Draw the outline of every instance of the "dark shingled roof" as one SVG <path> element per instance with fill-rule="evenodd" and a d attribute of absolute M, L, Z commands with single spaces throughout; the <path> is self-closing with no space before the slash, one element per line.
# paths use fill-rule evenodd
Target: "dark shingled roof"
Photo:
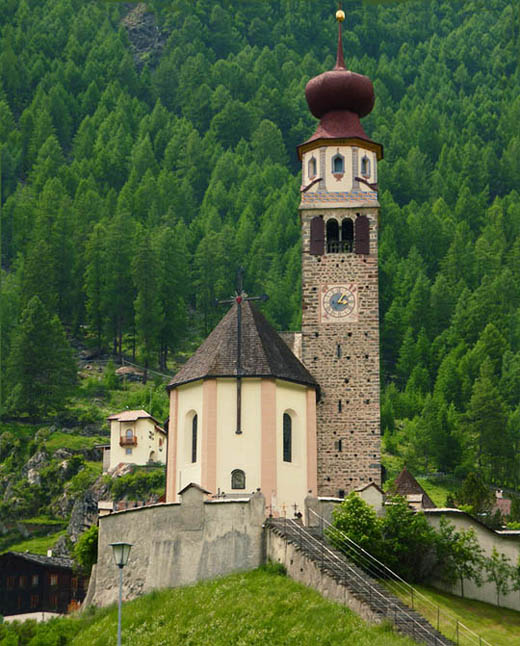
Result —
<path fill-rule="evenodd" d="M 53 557 L 25 552 L 15 552 L 11 551 L 4 554 L 3 556 L 10 556 L 23 559 L 40 565 L 71 569 L 73 568 L 74 563 L 71 559 L 59 557 Z"/>
<path fill-rule="evenodd" d="M 415 494 L 419 495 L 423 495 L 423 508 L 435 508 L 436 506 L 428 495 L 409 471 L 404 467 L 392 486 L 391 491 L 404 497 Z"/>
<path fill-rule="evenodd" d="M 243 301 L 242 307 L 241 350 L 241 377 L 272 377 L 313 387 L 319 389 L 318 384 L 302 363 L 297 358 L 260 312 L 249 301 Z M 196 352 L 179 371 L 168 385 L 169 390 L 177 386 L 204 378 L 237 377 L 237 304 L 234 304 L 228 312 Z"/>

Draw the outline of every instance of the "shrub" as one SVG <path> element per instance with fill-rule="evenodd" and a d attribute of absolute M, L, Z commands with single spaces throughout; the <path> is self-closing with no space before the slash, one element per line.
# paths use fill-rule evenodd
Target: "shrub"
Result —
<path fill-rule="evenodd" d="M 89 573 L 91 571 L 93 564 L 97 562 L 98 538 L 98 527 L 94 525 L 91 527 L 80 536 L 73 549 L 73 556 L 76 563 L 84 572 Z"/>

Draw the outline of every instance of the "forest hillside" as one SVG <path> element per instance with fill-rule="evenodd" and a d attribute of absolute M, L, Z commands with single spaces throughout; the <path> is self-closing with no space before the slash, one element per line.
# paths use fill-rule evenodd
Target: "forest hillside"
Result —
<path fill-rule="evenodd" d="M 311 135 L 316 125 L 305 104 L 304 87 L 309 78 L 333 66 L 336 39 L 335 4 L 320 1 L 152 0 L 143 4 L 89 0 L 4 0 L 0 20 L 1 300 L 1 411 L 10 418 L 46 419 L 65 407 L 74 376 L 70 339 L 136 356 L 140 363 L 171 373 L 174 359 L 190 351 L 223 314 L 212 303 L 233 293 L 236 269 L 244 265 L 247 291 L 270 295 L 263 311 L 279 329 L 298 329 L 300 310 L 299 170 L 295 147 Z M 385 451 L 419 471 L 452 473 L 460 477 L 477 468 L 488 483 L 519 488 L 520 464 L 520 7 L 508 0 L 419 0 L 399 2 L 346 2 L 345 52 L 348 68 L 372 77 L 377 105 L 363 125 L 371 138 L 385 145 L 379 176 L 381 211 L 380 278 L 382 339 L 382 410 Z"/>

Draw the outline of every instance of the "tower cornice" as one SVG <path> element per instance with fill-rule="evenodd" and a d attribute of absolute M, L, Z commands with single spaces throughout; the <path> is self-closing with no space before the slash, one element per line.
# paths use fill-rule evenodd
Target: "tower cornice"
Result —
<path fill-rule="evenodd" d="M 383 157 L 383 145 L 368 139 L 363 139 L 358 137 L 338 138 L 320 138 L 322 137 L 305 142 L 297 147 L 299 159 L 302 160 L 304 153 L 326 146 L 343 146 L 341 145 L 358 146 L 376 153 L 379 162 Z"/>

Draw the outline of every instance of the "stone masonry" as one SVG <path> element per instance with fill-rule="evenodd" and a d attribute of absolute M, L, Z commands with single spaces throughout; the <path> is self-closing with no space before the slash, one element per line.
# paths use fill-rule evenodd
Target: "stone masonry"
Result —
<path fill-rule="evenodd" d="M 377 239 L 379 210 L 377 202 L 371 199 L 366 202 L 347 203 L 343 209 L 325 202 L 307 206 L 304 201 L 300 210 L 303 242 L 302 252 L 302 357 L 304 364 L 319 383 L 322 397 L 317 408 L 318 468 L 318 496 L 342 496 L 357 487 L 372 482 L 381 484 L 380 445 L 379 312 Z M 370 254 L 342 253 L 325 253 L 320 256 L 310 255 L 310 223 L 312 218 L 321 215 L 325 221 L 334 217 L 340 224 L 344 217 L 350 217 L 354 221 L 358 214 L 367 216 L 370 223 Z M 359 287 L 358 322 L 322 322 L 320 314 L 320 296 L 322 286 L 354 283 Z"/>

